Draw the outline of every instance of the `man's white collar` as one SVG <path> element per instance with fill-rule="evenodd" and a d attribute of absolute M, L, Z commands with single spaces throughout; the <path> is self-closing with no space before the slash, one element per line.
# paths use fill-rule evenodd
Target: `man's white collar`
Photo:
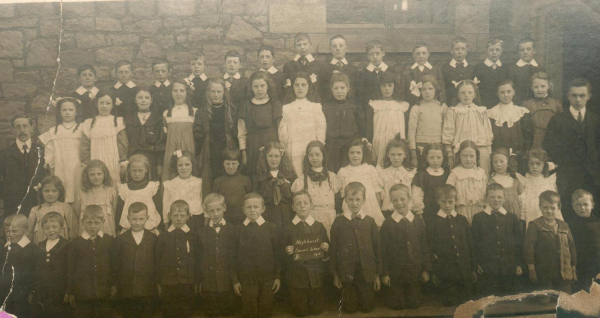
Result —
<path fill-rule="evenodd" d="M 198 77 L 203 81 L 205 81 L 209 78 L 204 74 L 206 73 L 203 73 L 199 76 Z M 191 81 L 197 77 L 193 74 L 192 74 L 186 78 L 189 78 L 187 79 Z"/>
<path fill-rule="evenodd" d="M 352 220 L 352 212 L 350 211 L 344 211 L 343 214 L 343 216 L 347 218 L 348 220 Z M 357 218 L 362 219 L 364 218 L 364 214 L 361 209 L 356 215 Z"/>
<path fill-rule="evenodd" d="M 313 54 L 309 54 L 305 56 L 308 62 L 313 62 L 315 60 L 313 56 L 311 55 Z M 294 61 L 298 61 L 298 60 L 303 57 L 299 54 L 297 54 L 294 59 Z"/>
<path fill-rule="evenodd" d="M 538 63 L 533 58 L 530 63 L 523 61 L 525 60 L 520 59 L 516 64 L 517 66 L 522 67 L 529 64 L 535 67 L 538 67 Z"/>
<path fill-rule="evenodd" d="M 170 85 L 170 81 L 168 79 L 166 80 L 162 83 L 161 82 L 157 81 L 155 81 L 155 85 L 156 87 L 160 87 L 161 85 L 162 84 L 166 85 L 164 86 L 168 86 Z"/>
<path fill-rule="evenodd" d="M 184 233 L 188 233 L 190 230 L 189 226 L 186 223 L 181 229 Z M 171 232 L 175 230 L 177 228 L 173 225 L 172 225 L 168 228 L 168 232 Z"/>
<path fill-rule="evenodd" d="M 21 151 L 22 151 L 23 145 L 27 145 L 27 150 L 28 152 L 31 151 L 31 144 L 32 142 L 30 137 L 27 141 L 23 142 L 17 138 L 16 141 L 17 148 Z"/>
<path fill-rule="evenodd" d="M 230 78 L 231 77 L 233 77 L 235 79 L 240 79 L 241 77 L 240 73 L 239 72 L 237 73 L 232 76 L 231 76 L 227 73 L 224 74 L 223 78 L 226 80 Z"/>
<path fill-rule="evenodd" d="M 23 248 L 25 248 L 31 241 L 27 237 L 26 235 L 22 235 L 24 236 L 16 243 Z M 9 241 L 6 242 L 5 247 L 9 246 L 12 243 Z"/>
<path fill-rule="evenodd" d="M 437 215 L 443 218 L 445 218 L 449 215 L 442 210 L 439 210 L 438 214 Z M 452 215 L 454 217 L 458 216 L 457 215 L 457 212 L 454 210 L 449 214 Z"/>
<path fill-rule="evenodd" d="M 432 69 L 432 65 L 428 62 L 426 62 L 426 63 L 422 65 L 425 68 L 427 68 L 431 70 Z M 416 62 L 411 66 L 411 69 L 414 69 L 420 66 L 421 65 Z"/>
<path fill-rule="evenodd" d="M 124 84 L 119 81 L 113 86 L 115 87 L 113 88 L 118 89 L 124 85 L 130 88 L 132 88 L 136 87 L 136 84 L 132 81 L 130 79 L 130 81 L 125 84 Z"/>
<path fill-rule="evenodd" d="M 91 236 L 88 232 L 84 230 L 81 235 L 82 238 L 86 240 L 88 240 L 92 237 Z M 102 238 L 104 234 L 101 230 L 99 232 L 98 230 L 97 236 L 101 237 Z"/>
<path fill-rule="evenodd" d="M 81 86 L 75 91 L 80 95 L 82 95 L 86 93 L 91 92 L 93 94 L 97 94 L 99 90 L 98 88 L 94 86 L 93 88 L 88 91 L 87 89 L 82 86 Z"/>
<path fill-rule="evenodd" d="M 220 222 L 217 224 L 221 224 L 222 226 L 226 224 L 226 221 L 223 217 Z M 213 227 L 215 223 L 211 220 L 209 223 L 209 226 L 212 227 Z"/>
<path fill-rule="evenodd" d="M 407 212 L 406 216 L 402 216 L 401 214 L 396 211 L 394 211 L 391 216 L 391 217 L 394 221 L 398 223 L 404 218 L 405 218 L 410 222 L 412 222 L 414 219 L 414 214 L 410 211 Z"/>
<path fill-rule="evenodd" d="M 457 68 L 456 67 L 459 62 L 457 61 L 453 58 L 450 62 L 449 65 L 453 67 L 453 68 Z M 465 67 L 468 66 L 468 63 L 466 59 L 459 63 L 461 64 Z"/>
<path fill-rule="evenodd" d="M 271 74 L 274 74 L 278 72 L 278 69 L 273 66 L 270 67 L 270 68 L 266 70 L 262 68 L 260 68 L 260 71 L 265 72 L 267 72 Z"/>
<path fill-rule="evenodd" d="M 345 65 L 349 64 L 348 63 L 348 62 L 345 57 L 341 60 L 335 59 L 337 58 L 332 58 L 331 62 L 329 63 L 336 66 L 338 62 L 342 62 Z"/>
<path fill-rule="evenodd" d="M 376 68 L 380 68 L 381 70 L 385 72 L 387 70 L 388 66 L 383 62 L 377 67 L 375 66 L 371 63 L 368 65 L 366 69 L 371 72 L 375 71 Z"/>
<path fill-rule="evenodd" d="M 307 215 L 309 216 L 305 219 L 305 221 L 309 226 L 312 226 L 314 224 L 315 220 L 311 215 Z M 297 215 L 293 218 L 292 223 L 295 225 L 302 221 Z"/>
<path fill-rule="evenodd" d="M 487 214 L 490 215 L 492 214 L 492 209 L 488 204 L 484 209 L 483 211 Z M 497 210 L 503 215 L 506 215 L 507 213 L 506 209 L 502 207 L 501 208 Z"/>
<path fill-rule="evenodd" d="M 496 62 L 492 62 L 488 57 L 484 62 L 485 65 L 489 67 L 492 67 L 495 63 L 498 67 L 502 66 L 502 64 L 501 60 L 498 59 Z"/>
<path fill-rule="evenodd" d="M 256 223 L 259 227 L 260 226 L 265 223 L 265 221 L 263 217 L 261 216 L 258 217 L 260 218 L 256 219 Z M 244 226 L 246 226 L 252 222 L 250 219 L 246 218 L 243 223 Z"/>

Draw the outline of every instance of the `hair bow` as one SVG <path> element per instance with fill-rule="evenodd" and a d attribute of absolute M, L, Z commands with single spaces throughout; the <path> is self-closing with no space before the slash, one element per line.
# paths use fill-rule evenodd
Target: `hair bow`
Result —
<path fill-rule="evenodd" d="M 456 81 L 452 81 L 452 82 L 456 88 L 463 82 L 467 81 L 466 80 L 462 80 L 457 82 Z M 477 78 L 476 76 L 473 80 L 471 80 L 475 85 L 476 83 L 476 85 L 480 83 L 480 82 Z"/>
<path fill-rule="evenodd" d="M 364 144 L 365 142 L 368 148 L 372 148 L 373 146 L 368 140 L 367 138 L 362 138 L 361 142 L 362 141 Z"/>
<path fill-rule="evenodd" d="M 313 73 L 313 74 L 310 75 L 311 82 L 313 83 L 317 82 L 317 75 Z"/>
<path fill-rule="evenodd" d="M 512 156 L 516 156 L 516 154 L 514 153 L 512 148 L 509 148 L 509 157 Z"/>
<path fill-rule="evenodd" d="M 183 155 L 181 150 L 176 150 L 174 153 L 174 154 L 177 158 L 181 158 Z"/>
<path fill-rule="evenodd" d="M 57 97 L 57 98 L 51 101 L 51 103 L 53 107 L 57 107 L 58 102 L 64 99 L 71 99 L 75 101 L 80 105 L 81 103 L 82 102 L 78 99 L 71 97 Z"/>
<path fill-rule="evenodd" d="M 123 103 L 120 99 L 120 98 L 117 97 L 115 101 L 115 105 L 118 106 L 122 104 Z"/>
<path fill-rule="evenodd" d="M 195 88 L 194 83 L 190 80 L 188 79 L 190 78 L 185 78 L 183 79 L 192 91 L 196 89 Z"/>
<path fill-rule="evenodd" d="M 410 84 L 410 89 L 411 93 L 415 96 L 420 97 L 421 95 L 420 89 L 422 88 L 422 82 L 417 83 L 413 80 Z"/>
<path fill-rule="evenodd" d="M 91 92 L 89 92 L 89 97 L 92 101 L 93 100 L 96 98 L 96 94 Z"/>

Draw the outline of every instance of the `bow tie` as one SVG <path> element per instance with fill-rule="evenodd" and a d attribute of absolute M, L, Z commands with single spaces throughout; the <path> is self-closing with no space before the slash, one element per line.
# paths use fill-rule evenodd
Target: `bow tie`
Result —
<path fill-rule="evenodd" d="M 218 224 L 213 224 L 212 227 L 213 229 L 217 229 L 222 227 L 223 225 L 220 223 L 216 223 Z"/>
<path fill-rule="evenodd" d="M 336 67 L 338 71 L 341 71 L 343 69 L 344 63 L 340 61 L 339 60 L 336 64 Z"/>
<path fill-rule="evenodd" d="M 492 210 L 492 212 L 494 215 L 498 215 L 498 216 L 502 215 L 500 211 L 498 210 Z"/>
<path fill-rule="evenodd" d="M 351 214 L 351 219 L 354 220 L 358 220 L 362 219 L 362 216 L 361 215 L 357 213 L 358 214 Z"/>
<path fill-rule="evenodd" d="M 308 61 L 306 57 L 302 57 L 299 61 L 301 65 L 305 67 L 308 63 Z"/>
<path fill-rule="evenodd" d="M 450 214 L 449 213 L 446 217 L 447 219 L 452 220 L 454 217 Z"/>
<path fill-rule="evenodd" d="M 381 67 L 377 67 L 375 68 L 374 69 L 374 70 L 376 73 L 383 72 L 382 68 Z"/>

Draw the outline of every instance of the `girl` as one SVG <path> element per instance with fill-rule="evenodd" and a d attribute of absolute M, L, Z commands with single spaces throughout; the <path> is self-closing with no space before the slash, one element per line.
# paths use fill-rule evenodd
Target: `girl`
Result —
<path fill-rule="evenodd" d="M 117 200 L 117 192 L 107 166 L 101 160 L 91 160 L 84 168 L 82 174 L 81 189 L 78 193 L 75 200 L 74 207 L 79 217 L 79 234 L 83 233 L 83 212 L 88 205 L 98 205 L 103 209 L 104 223 L 101 230 L 105 233 L 114 237 L 116 236 L 115 221 L 115 215 Z"/>
<path fill-rule="evenodd" d="M 407 186 L 409 191 L 417 170 L 410 167 L 409 152 L 409 147 L 406 141 L 401 139 L 400 133 L 398 135 L 387 144 L 385 154 L 385 158 L 383 162 L 383 166 L 378 166 L 378 174 L 383 184 L 383 202 L 382 209 L 385 217 L 391 216 L 394 208 L 390 200 L 389 193 L 390 188 L 397 184 L 403 184 Z M 409 202 L 408 210 L 412 208 L 412 202 Z M 411 197 L 409 192 L 409 197 Z"/>
<path fill-rule="evenodd" d="M 251 98 L 245 104 L 240 105 L 238 123 L 238 137 L 243 156 L 242 162 L 247 165 L 251 180 L 254 180 L 256 161 L 259 153 L 259 149 L 270 142 L 278 141 L 278 135 L 277 128 L 282 116 L 282 106 L 275 92 L 275 85 L 267 72 L 255 72 L 250 79 L 250 83 L 252 91 Z"/>
<path fill-rule="evenodd" d="M 505 201 L 503 207 L 509 212 L 514 214 L 520 218 L 521 216 L 521 206 L 519 200 L 519 196 L 523 193 L 524 189 L 523 185 L 516 177 L 516 156 L 510 153 L 507 148 L 496 148 L 492 154 L 492 163 L 493 173 L 491 171 L 489 183 L 497 183 L 503 186 L 505 190 Z"/>
<path fill-rule="evenodd" d="M 164 182 L 170 180 L 172 174 L 176 172 L 170 170 L 170 160 L 173 154 L 177 150 L 185 150 L 189 152 L 194 156 L 195 154 L 195 146 L 193 130 L 196 109 L 192 107 L 190 101 L 191 95 L 186 84 L 183 80 L 175 80 L 171 86 L 171 101 L 168 109 L 163 112 L 164 133 L 166 134 L 165 152 L 164 154 L 162 174 L 161 180 Z"/>
<path fill-rule="evenodd" d="M 541 148 L 546 128 L 551 118 L 557 113 L 561 113 L 563 108 L 560 100 L 549 97 L 549 92 L 552 87 L 552 85 L 547 74 L 542 72 L 538 72 L 533 74 L 531 81 L 531 91 L 533 94 L 533 98 L 527 100 L 522 103 L 523 107 L 527 108 L 530 112 L 531 119 L 533 124 L 533 140 L 530 149 L 536 149 Z"/>
<path fill-rule="evenodd" d="M 237 126 L 237 121 L 235 111 L 235 106 L 232 102 L 224 79 L 220 77 L 214 77 L 209 80 L 207 86 L 205 107 L 199 110 L 199 113 L 194 122 L 194 138 L 197 142 L 196 147 L 200 153 L 200 157 L 202 170 L 201 174 L 203 183 L 203 193 L 210 193 L 213 180 L 223 174 L 222 162 L 220 156 L 225 148 L 236 148 Z"/>
<path fill-rule="evenodd" d="M 446 115 L 448 108 L 446 104 L 439 101 L 440 98 L 441 88 L 435 76 L 431 75 L 425 75 L 420 78 L 419 103 L 413 106 L 410 112 L 408 128 L 408 139 L 412 166 L 416 168 L 418 164 L 417 159 L 426 144 L 442 142 L 442 135 L 443 121 Z"/>
<path fill-rule="evenodd" d="M 161 221 L 161 218 L 157 210 L 157 205 L 161 204 L 158 193 L 159 185 L 159 181 L 150 181 L 150 162 L 143 154 L 135 154 L 129 158 L 128 173 L 128 180 L 127 184 L 120 184 L 118 188 L 118 197 L 116 220 L 119 220 L 119 226 L 124 232 L 132 227 L 128 218 L 128 211 L 130 205 L 135 202 L 143 202 L 148 208 L 147 214 L 149 218 L 144 225 L 144 228 L 158 235 L 158 227 Z"/>
<path fill-rule="evenodd" d="M 350 164 L 340 169 L 338 176 L 342 186 L 340 193 L 343 197 L 344 192 L 343 188 L 348 184 L 355 181 L 362 183 L 366 189 L 366 200 L 363 206 L 363 211 L 366 215 L 371 216 L 380 228 L 383 223 L 384 217 L 381 211 L 382 191 L 383 193 L 382 185 L 376 170 L 373 166 L 369 164 L 370 152 L 369 145 L 366 139 L 356 139 L 351 143 L 348 151 L 349 163 Z M 345 202 L 343 208 L 347 209 Z"/>
<path fill-rule="evenodd" d="M 356 138 L 364 137 L 364 116 L 362 108 L 351 102 L 347 98 L 350 88 L 349 79 L 347 75 L 343 73 L 335 73 L 331 75 L 330 86 L 330 91 L 333 97 L 323 104 L 323 110 L 326 120 L 326 137 L 327 143 L 325 147 L 328 159 L 328 170 L 338 172 L 343 165 L 347 158 L 347 149 L 349 144 Z"/>
<path fill-rule="evenodd" d="M 445 120 L 442 135 L 442 141 L 446 148 L 450 168 L 454 168 L 454 155 L 458 152 L 460 144 L 467 140 L 474 142 L 478 149 L 480 167 L 485 170 L 486 175 L 490 170 L 490 157 L 493 135 L 490 121 L 487 115 L 486 108 L 478 106 L 473 103 L 473 99 L 477 96 L 477 86 L 472 80 L 464 80 L 459 83 L 457 90 L 460 102 L 455 107 L 451 107 L 448 111 Z"/>
<path fill-rule="evenodd" d="M 313 140 L 318 140 L 325 143 L 326 125 L 326 120 L 322 110 L 321 104 L 312 102 L 307 99 L 307 95 L 310 94 L 313 88 L 310 76 L 304 72 L 298 72 L 292 82 L 296 100 L 284 106 L 282 112 L 283 117 L 278 130 L 281 144 L 286 149 L 285 154 L 288 159 L 292 164 L 296 175 L 302 174 L 302 162 L 304 158 L 306 145 Z"/>
<path fill-rule="evenodd" d="M 306 155 L 303 162 L 304 173 L 298 177 L 291 187 L 293 193 L 303 190 L 309 191 L 312 201 L 314 210 L 311 213 L 315 219 L 323 224 L 329 236 L 333 222 L 336 216 L 336 199 L 340 189 L 341 185 L 335 174 L 327 169 L 328 163 L 328 155 L 322 142 L 316 140 L 310 142 L 307 146 L 306 151 Z"/>
<path fill-rule="evenodd" d="M 38 193 L 38 199 L 39 205 L 31 209 L 28 220 L 28 236 L 36 245 L 47 238 L 44 233 L 41 222 L 42 218 L 49 212 L 57 212 L 61 214 L 65 221 L 65 225 L 62 229 L 60 235 L 69 240 L 76 238 L 79 234 L 78 229 L 78 222 L 76 214 L 70 204 L 64 202 L 65 198 L 65 189 L 60 179 L 56 176 L 47 176 L 40 182 Z"/>
<path fill-rule="evenodd" d="M 406 120 L 404 114 L 409 108 L 409 104 L 398 99 L 399 94 L 396 85 L 396 77 L 394 73 L 386 72 L 380 78 L 380 90 L 381 94 L 377 100 L 371 100 L 369 103 L 372 109 L 373 113 L 372 131 L 369 132 L 373 141 L 373 146 L 377 161 L 378 166 L 382 165 L 385 158 L 386 145 L 398 134 L 404 139 L 406 134 Z"/>
<path fill-rule="evenodd" d="M 267 146 L 260 149 L 261 152 L 258 159 L 256 170 L 257 186 L 257 191 L 264 197 L 266 209 L 264 215 L 265 220 L 275 223 L 276 227 L 285 233 L 289 227 L 294 214 L 291 207 L 291 202 L 292 193 L 291 188 L 292 182 L 296 179 L 296 175 L 287 156 L 284 156 L 284 147 L 278 142 L 269 142 Z"/>
<path fill-rule="evenodd" d="M 422 214 L 425 222 L 428 223 L 435 217 L 440 209 L 439 205 L 436 199 L 436 191 L 439 186 L 446 184 L 449 174 L 447 167 L 445 148 L 441 143 L 432 143 L 426 145 L 423 149 L 422 158 L 419 160 L 420 168 L 413 179 L 412 190 L 413 210 L 417 216 Z"/>
<path fill-rule="evenodd" d="M 479 212 L 483 211 L 483 207 L 485 202 L 486 188 L 488 181 L 487 173 L 483 169 L 478 166 L 481 159 L 478 146 L 473 141 L 467 140 L 461 143 L 457 154 L 458 166 L 451 171 L 448 177 L 447 184 L 453 185 L 457 190 L 456 212 L 466 217 L 470 225 L 474 215 Z"/>
<path fill-rule="evenodd" d="M 121 172 L 124 172 L 127 166 L 127 153 L 128 143 L 123 118 L 111 115 L 111 111 L 114 106 L 114 100 L 113 96 L 109 94 L 108 90 L 103 89 L 98 92 L 96 97 L 97 107 L 94 117 L 85 121 L 82 126 L 83 135 L 81 141 L 81 160 L 85 165 L 91 160 L 100 160 L 106 165 L 113 179 L 112 185 L 116 187 L 121 182 L 120 177 Z"/>
<path fill-rule="evenodd" d="M 171 179 L 163 183 L 163 221 L 165 225 L 165 229 L 169 229 L 169 212 L 172 203 L 177 200 L 183 200 L 188 203 L 191 216 L 188 223 L 193 230 L 199 230 L 205 223 L 205 219 L 202 204 L 202 187 L 203 180 L 194 176 L 197 174 L 197 164 L 192 153 L 186 150 L 177 150 L 171 156 L 169 162 L 171 174 Z"/>
<path fill-rule="evenodd" d="M 515 94 L 514 85 L 511 79 L 506 79 L 499 82 L 497 88 L 497 94 L 501 103 L 486 111 L 490 119 L 493 136 L 493 149 L 501 147 L 512 149 L 518 156 L 525 150 L 529 148 L 532 140 L 532 125 L 528 109 L 526 108 L 514 105 L 512 101 Z"/>
<path fill-rule="evenodd" d="M 532 149 L 527 153 L 526 160 L 529 171 L 525 177 L 517 173 L 517 177 L 524 187 L 524 191 L 520 194 L 519 198 L 521 206 L 521 213 L 520 218 L 525 221 L 525 225 L 528 226 L 530 222 L 542 216 L 539 206 L 538 198 L 541 193 L 548 190 L 557 192 L 556 181 L 556 174 L 549 174 L 548 156 L 545 150 L 541 149 Z M 563 220 L 561 213 L 557 213 L 557 218 Z"/>
<path fill-rule="evenodd" d="M 70 96 L 81 101 L 80 116 L 82 122 L 93 117 L 96 107 L 96 100 L 99 89 L 95 85 L 97 79 L 96 76 L 96 71 L 93 65 L 84 64 L 78 67 L 77 72 L 77 79 L 81 86 L 74 91 Z"/>
<path fill-rule="evenodd" d="M 67 98 L 59 98 L 57 103 L 56 120 L 57 125 L 39 137 L 39 140 L 44 144 L 45 148 L 44 157 L 46 168 L 50 170 L 52 174 L 64 180 L 65 190 L 65 202 L 69 203 L 73 203 L 75 199 L 75 194 L 78 190 L 80 186 L 81 174 L 81 164 L 79 152 L 82 133 L 80 126 L 78 115 L 80 107 L 80 101 L 69 97 Z"/>
<path fill-rule="evenodd" d="M 130 157 L 136 154 L 141 154 L 145 156 L 149 162 L 148 172 L 151 180 L 158 181 L 161 175 L 164 155 L 164 146 L 163 123 L 160 115 L 152 111 L 152 97 L 148 87 L 140 87 L 135 89 L 134 99 L 138 110 L 129 112 L 124 119 L 129 144 L 128 151 L 128 156 Z"/>

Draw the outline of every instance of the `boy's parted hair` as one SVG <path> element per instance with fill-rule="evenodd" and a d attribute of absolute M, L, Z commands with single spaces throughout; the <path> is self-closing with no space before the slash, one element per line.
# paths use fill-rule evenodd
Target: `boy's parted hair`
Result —
<path fill-rule="evenodd" d="M 152 59 L 151 68 L 153 70 L 155 69 L 153 68 L 157 65 L 162 64 L 166 64 L 167 66 L 167 68 L 170 72 L 172 69 L 170 62 L 167 59 L 163 58 L 157 58 L 153 60 Z"/>
<path fill-rule="evenodd" d="M 94 187 L 90 182 L 88 174 L 90 169 L 95 168 L 99 168 L 103 171 L 104 175 L 103 183 L 104 187 L 111 187 L 113 183 L 112 178 L 110 172 L 105 164 L 101 160 L 93 159 L 95 160 L 90 160 L 86 167 L 82 170 L 81 184 L 82 190 L 87 193 Z"/>
<path fill-rule="evenodd" d="M 172 211 L 176 208 L 180 209 L 184 209 L 187 213 L 190 216 L 189 205 L 186 200 L 177 200 L 170 204 L 169 215 L 170 215 Z"/>
<path fill-rule="evenodd" d="M 342 82 L 346 84 L 346 85 L 349 89 L 351 88 L 350 83 L 350 81 L 348 77 L 345 73 L 333 73 L 330 79 L 329 91 L 328 94 L 331 101 L 335 100 L 332 89 L 333 89 L 334 84 L 338 82 Z"/>
<path fill-rule="evenodd" d="M 227 51 L 225 55 L 224 60 L 228 60 L 226 59 L 230 57 L 234 57 L 238 58 L 240 63 L 242 62 L 242 56 L 239 52 L 235 51 Z"/>
<path fill-rule="evenodd" d="M 494 39 L 489 39 L 486 44 L 486 48 L 487 50 L 490 46 L 498 44 L 498 43 L 502 45 L 501 46 L 503 49 L 503 45 L 504 41 L 500 39 L 496 38 L 492 38 Z"/>
<path fill-rule="evenodd" d="M 364 185 L 362 183 L 358 182 L 351 182 L 345 187 L 344 192 L 344 197 L 346 197 L 346 198 L 350 195 L 354 195 L 362 191 L 363 197 L 366 197 L 366 189 Z"/>
<path fill-rule="evenodd" d="M 406 185 L 402 184 L 398 183 L 400 184 L 396 184 L 391 187 L 388 193 L 388 194 L 391 198 L 391 193 L 396 191 L 400 191 L 406 193 L 409 199 L 411 197 L 410 192 L 410 190 Z"/>
<path fill-rule="evenodd" d="M 292 164 L 287 156 L 284 155 L 285 149 L 280 142 L 270 142 L 264 147 L 260 148 L 260 152 L 257 160 L 256 167 L 256 176 L 257 182 L 265 181 L 271 178 L 270 170 L 267 161 L 266 157 L 273 149 L 277 149 L 281 154 L 281 162 L 279 168 L 279 176 L 280 176 L 289 180 L 293 179 L 297 177 Z"/>
<path fill-rule="evenodd" d="M 49 212 L 43 216 L 40 222 L 42 226 L 50 222 L 55 222 L 59 224 L 61 228 L 64 226 L 65 220 L 64 222 L 64 218 L 60 213 L 53 211 Z"/>
<path fill-rule="evenodd" d="M 129 67 L 130 65 L 130 70 L 133 71 L 132 69 L 133 67 L 131 62 L 127 60 L 120 60 L 116 62 L 114 68 L 115 72 L 122 66 L 128 65 Z"/>
<path fill-rule="evenodd" d="M 66 103 L 72 103 L 75 107 L 76 113 L 75 117 L 75 121 L 76 125 L 72 132 L 73 134 L 79 128 L 81 120 L 80 112 L 81 102 L 77 99 L 71 97 L 67 97 L 61 99 L 57 102 L 55 118 L 56 125 L 54 131 L 55 135 L 58 131 L 59 126 L 63 123 L 63 119 L 61 113 L 62 106 Z"/>
<path fill-rule="evenodd" d="M 198 173 L 198 164 L 196 158 L 190 151 L 186 150 L 178 150 L 173 154 L 171 155 L 169 163 L 170 167 L 171 179 L 172 179 L 178 176 L 177 166 L 179 158 L 188 157 L 192 164 L 192 176 L 196 176 Z M 180 157 L 178 156 L 179 152 L 182 153 Z"/>
<path fill-rule="evenodd" d="M 195 61 L 199 59 L 205 60 L 206 59 L 204 53 L 200 52 L 193 52 L 190 57 L 190 62 L 193 61 Z"/>
<path fill-rule="evenodd" d="M 422 152 L 421 157 L 419 161 L 419 166 L 417 170 L 422 171 L 426 170 L 429 165 L 428 164 L 426 160 L 426 159 L 428 155 L 429 151 L 435 150 L 439 150 L 443 152 L 442 153 L 443 159 L 441 168 L 442 167 L 444 171 L 446 171 L 448 166 L 447 159 L 447 155 L 446 150 L 444 145 L 440 143 L 430 143 L 425 145 Z"/>
<path fill-rule="evenodd" d="M 241 166 L 242 162 L 242 152 L 237 148 L 225 148 L 222 152 L 221 156 L 221 160 L 224 162 L 226 160 L 237 161 Z"/>
<path fill-rule="evenodd" d="M 86 71 L 87 70 L 91 70 L 92 73 L 96 76 L 97 76 L 96 70 L 95 70 L 94 66 L 93 66 L 89 64 L 82 64 L 84 65 L 80 65 L 77 69 L 77 76 L 80 76 L 82 72 Z"/>
<path fill-rule="evenodd" d="M 456 155 L 457 159 L 456 161 L 457 163 L 462 165 L 461 161 L 460 160 L 460 155 L 463 150 L 470 148 L 475 150 L 476 154 L 476 166 L 480 168 L 480 152 L 475 142 L 474 142 L 470 140 L 464 140 L 460 145 L 459 150 Z"/>
<path fill-rule="evenodd" d="M 488 184 L 486 188 L 486 195 L 491 191 L 501 191 L 505 192 L 505 188 L 500 184 L 496 183 L 490 183 L 492 184 Z"/>
<path fill-rule="evenodd" d="M 220 203 L 225 204 L 225 199 L 223 195 L 219 193 L 214 192 L 209 194 L 204 198 L 203 206 L 204 204 L 205 210 L 208 205 L 208 204 L 215 203 Z"/>
<path fill-rule="evenodd" d="M 345 43 L 347 43 L 347 41 L 345 37 L 341 35 L 337 34 L 339 35 L 334 35 L 334 36 L 330 38 L 329 43 L 331 46 L 331 42 L 336 39 L 340 39 L 344 40 Z"/>
<path fill-rule="evenodd" d="M 244 205 L 246 201 L 250 199 L 259 199 L 262 201 L 263 207 L 265 203 L 264 199 L 259 193 L 255 192 L 250 192 L 244 196 L 244 201 L 243 199 Z"/>
<path fill-rule="evenodd" d="M 278 100 L 277 95 L 274 90 L 276 86 L 272 79 L 270 75 L 265 72 L 255 72 L 251 75 L 249 83 L 248 95 L 249 99 L 251 99 L 255 97 L 254 92 L 252 88 L 252 86 L 255 80 L 264 80 L 266 83 L 268 88 L 267 89 L 267 94 L 270 100 Z"/>
<path fill-rule="evenodd" d="M 296 44 L 299 40 L 304 39 L 308 40 L 309 43 L 311 43 L 311 40 L 308 34 L 306 33 L 297 33 L 294 37 L 294 44 Z"/>
<path fill-rule="evenodd" d="M 559 208 L 561 208 L 561 201 L 560 196 L 557 192 L 549 190 L 542 192 L 539 196 L 539 205 L 541 205 L 543 201 L 544 202 L 553 203 L 557 203 Z"/>
<path fill-rule="evenodd" d="M 273 57 L 274 59 L 275 55 L 275 50 L 273 46 L 269 45 L 261 45 L 257 51 L 257 55 L 261 55 L 259 54 L 263 51 L 269 51 Z"/>
<path fill-rule="evenodd" d="M 436 198 L 438 199 L 446 197 L 452 197 L 456 199 L 457 197 L 457 192 L 456 188 L 452 185 L 448 184 L 446 184 L 439 186 L 436 190 Z"/>
<path fill-rule="evenodd" d="M 385 156 L 383 162 L 383 168 L 387 168 L 392 165 L 391 161 L 388 157 L 389 153 L 392 148 L 400 148 L 404 150 L 405 156 L 404 161 L 403 159 L 402 166 L 409 170 L 409 171 L 413 169 L 410 162 L 410 153 L 409 146 L 406 140 L 403 140 L 399 132 L 393 139 L 388 142 L 385 149 Z"/>
<path fill-rule="evenodd" d="M 102 207 L 101 207 L 97 205 L 88 205 L 84 210 L 82 220 L 84 221 L 90 218 L 98 218 L 104 220 L 104 216 L 103 212 Z"/>
<path fill-rule="evenodd" d="M 584 189 L 578 189 L 574 191 L 571 197 L 572 202 L 573 202 L 580 198 L 584 197 L 588 197 L 591 199 L 592 203 L 594 202 L 594 198 L 592 194 L 588 191 Z"/>
<path fill-rule="evenodd" d="M 527 43 L 532 43 L 535 50 L 536 46 L 535 40 L 530 37 L 525 37 L 518 42 L 517 47 L 517 53 L 519 50 L 521 45 Z"/>
<path fill-rule="evenodd" d="M 384 46 L 381 41 L 375 40 L 370 40 L 365 46 L 365 50 L 368 55 L 369 51 L 375 48 L 380 48 L 382 52 L 385 52 Z"/>
<path fill-rule="evenodd" d="M 543 162 L 544 164 L 543 171 L 542 169 L 542 174 L 544 177 L 548 177 L 549 173 L 549 167 L 548 160 L 549 162 L 549 157 L 546 151 L 540 148 L 535 148 L 528 151 L 526 157 L 526 163 L 528 164 L 529 160 L 533 158 L 537 159 Z"/>
<path fill-rule="evenodd" d="M 413 53 L 419 48 L 425 47 L 429 53 L 429 50 L 430 52 L 429 45 L 425 42 L 419 42 L 417 43 L 416 43 L 412 50 Z"/>
<path fill-rule="evenodd" d="M 141 202 L 135 202 L 131 204 L 128 209 L 128 215 L 134 214 L 137 213 L 144 211 L 148 214 L 148 209 L 147 205 Z"/>
<path fill-rule="evenodd" d="M 592 86 L 590 82 L 586 79 L 581 77 L 573 79 L 570 83 L 569 81 L 568 91 L 573 87 L 586 87 L 589 95 L 590 94 L 592 93 Z"/>
<path fill-rule="evenodd" d="M 26 216 L 24 214 L 20 213 L 15 213 L 6 217 L 3 223 L 4 226 L 11 226 L 9 227 L 18 226 L 23 226 L 28 229 L 28 220 Z"/>
<path fill-rule="evenodd" d="M 439 101 L 440 99 L 441 91 L 441 87 L 439 83 L 439 82 L 435 76 L 428 74 L 427 74 L 420 77 L 419 82 L 423 85 L 426 83 L 431 83 L 433 86 L 435 90 L 435 100 Z M 422 93 L 419 97 L 419 101 L 423 100 L 422 99 Z M 440 106 L 442 105 L 440 102 Z"/>
<path fill-rule="evenodd" d="M 304 195 L 307 196 L 311 204 L 313 204 L 311 195 L 310 194 L 307 189 L 303 189 L 293 193 L 292 196 L 292 202 L 293 204 L 294 200 L 296 197 Z"/>
<path fill-rule="evenodd" d="M 468 42 L 466 38 L 462 36 L 458 36 L 454 38 L 451 43 L 451 49 L 453 49 L 455 45 L 459 43 L 463 43 L 467 45 L 468 48 Z"/>
<path fill-rule="evenodd" d="M 43 197 L 43 190 L 46 185 L 52 184 L 58 190 L 59 194 L 57 202 L 64 202 L 65 200 L 65 189 L 63 184 L 60 178 L 56 176 L 46 176 L 40 183 L 40 187 L 38 191 L 37 190 L 38 201 L 39 203 L 38 208 L 41 208 L 43 203 L 45 203 L 45 201 Z"/>

